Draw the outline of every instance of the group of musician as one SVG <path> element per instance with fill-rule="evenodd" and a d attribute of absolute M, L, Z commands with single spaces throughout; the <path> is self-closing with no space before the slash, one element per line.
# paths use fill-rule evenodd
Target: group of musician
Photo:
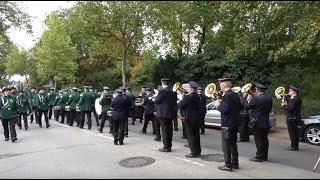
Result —
<path fill-rule="evenodd" d="M 28 130 L 27 116 L 30 116 L 31 124 L 35 118 L 37 124 L 42 128 L 42 114 L 45 118 L 46 128 L 50 127 L 49 120 L 53 114 L 56 121 L 61 117 L 60 123 L 64 123 L 66 115 L 68 125 L 73 126 L 74 122 L 83 130 L 86 116 L 89 131 L 92 125 L 91 119 L 92 113 L 96 118 L 97 126 L 99 126 L 99 118 L 102 118 L 98 132 L 102 133 L 107 120 L 109 123 L 110 131 L 113 135 L 115 145 L 124 145 L 124 137 L 128 135 L 128 118 L 131 113 L 133 125 L 135 120 L 134 108 L 135 104 L 135 97 L 132 92 L 123 87 L 119 87 L 112 93 L 109 87 L 104 86 L 102 93 L 95 92 L 90 86 L 84 86 L 84 90 L 74 88 L 57 92 L 52 87 L 48 93 L 44 87 L 37 90 L 33 86 L 29 90 L 25 90 L 11 86 L 2 87 L 2 92 L 0 104 L 0 115 L 4 131 L 5 141 L 9 141 L 9 131 L 13 142 L 17 141 L 17 134 L 15 128 L 15 123 L 22 130 L 22 117 L 25 130 Z M 191 81 L 187 85 L 185 92 L 174 91 L 171 87 L 171 80 L 167 78 L 161 78 L 161 89 L 153 89 L 144 87 L 140 95 L 142 100 L 141 105 L 144 109 L 144 123 L 141 132 L 146 135 L 148 125 L 151 121 L 155 141 L 162 141 L 163 147 L 158 150 L 164 152 L 171 152 L 173 132 L 177 115 L 182 121 L 182 138 L 186 138 L 189 142 L 184 146 L 190 148 L 190 153 L 185 156 L 191 158 L 201 157 L 201 151 L 200 134 L 205 134 L 204 121 L 207 110 L 206 103 L 207 98 L 198 83 Z M 268 149 L 269 145 L 268 134 L 270 128 L 269 115 L 272 109 L 272 97 L 265 92 L 267 87 L 259 83 L 254 84 L 255 92 L 237 93 L 232 90 L 232 82 L 230 78 L 220 78 L 219 82 L 221 95 L 216 98 L 216 108 L 221 114 L 221 125 L 222 147 L 224 155 L 225 165 L 217 167 L 224 171 L 231 171 L 239 168 L 237 141 L 237 132 L 240 132 L 240 141 L 244 142 L 249 141 L 249 125 L 252 129 L 257 150 L 256 155 L 249 161 L 260 162 L 268 160 Z M 291 141 L 290 150 L 298 150 L 299 140 L 297 127 L 301 120 L 301 99 L 298 95 L 299 89 L 291 85 L 289 89 L 289 99 L 281 104 L 287 115 L 288 130 Z M 98 115 L 95 109 L 95 102 L 98 97 L 102 113 Z"/>

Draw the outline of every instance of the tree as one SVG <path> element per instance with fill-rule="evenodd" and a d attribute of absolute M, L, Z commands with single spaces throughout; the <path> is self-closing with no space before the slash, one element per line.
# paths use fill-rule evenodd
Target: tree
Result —
<path fill-rule="evenodd" d="M 11 76 L 15 74 L 19 74 L 22 76 L 28 74 L 29 70 L 29 66 L 27 58 L 27 55 L 25 51 L 21 51 L 14 45 L 12 45 L 11 48 L 10 53 L 6 59 L 5 68 L 6 66 L 5 72 L 9 75 Z"/>
<path fill-rule="evenodd" d="M 71 40 L 66 31 L 63 23 L 57 14 L 53 12 L 50 16 L 46 24 L 48 28 L 42 35 L 39 45 L 35 51 L 34 57 L 37 63 L 36 64 L 38 74 L 46 81 L 53 79 L 59 87 L 67 85 L 71 85 L 75 82 L 75 78 L 76 78 L 74 74 L 77 68 L 75 61 L 77 57 L 77 52 L 75 47 L 71 45 Z"/>

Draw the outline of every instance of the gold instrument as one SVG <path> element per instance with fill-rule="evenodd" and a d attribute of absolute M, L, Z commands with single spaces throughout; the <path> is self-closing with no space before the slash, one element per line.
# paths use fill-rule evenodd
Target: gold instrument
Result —
<path fill-rule="evenodd" d="M 238 94 L 238 92 L 239 94 L 242 88 L 238 86 L 231 88 L 232 91 Z"/>
<path fill-rule="evenodd" d="M 247 93 L 253 96 L 255 95 L 255 89 L 252 83 L 248 83 L 242 87 L 241 90 L 242 93 Z"/>
<path fill-rule="evenodd" d="M 183 87 L 181 83 L 180 82 L 176 82 L 173 87 L 173 92 L 182 93 L 188 93 L 188 91 L 184 88 Z"/>
<path fill-rule="evenodd" d="M 290 95 L 287 93 L 286 94 L 286 89 L 283 87 L 278 87 L 277 89 L 276 87 L 275 94 L 276 98 L 278 99 L 282 99 L 282 103 L 287 103 L 289 100 Z"/>
<path fill-rule="evenodd" d="M 22 104 L 22 98 L 19 94 L 16 99 L 16 102 L 18 106 L 21 106 Z"/>
<path fill-rule="evenodd" d="M 205 89 L 205 95 L 210 98 L 221 99 L 223 95 L 222 91 L 218 91 L 216 85 L 213 83 L 211 83 L 207 85 Z"/>

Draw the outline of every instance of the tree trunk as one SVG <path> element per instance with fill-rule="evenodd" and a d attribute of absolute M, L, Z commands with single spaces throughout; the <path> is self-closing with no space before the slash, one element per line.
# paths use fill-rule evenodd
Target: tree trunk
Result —
<path fill-rule="evenodd" d="M 205 42 L 206 31 L 205 27 L 202 27 L 202 31 L 199 44 L 198 46 L 197 53 L 195 54 L 200 54 L 202 51 L 203 46 Z"/>
<path fill-rule="evenodd" d="M 126 87 L 127 86 L 126 75 L 126 63 L 127 53 L 127 49 L 125 45 L 124 45 L 123 49 L 122 60 L 122 83 L 123 87 Z"/>

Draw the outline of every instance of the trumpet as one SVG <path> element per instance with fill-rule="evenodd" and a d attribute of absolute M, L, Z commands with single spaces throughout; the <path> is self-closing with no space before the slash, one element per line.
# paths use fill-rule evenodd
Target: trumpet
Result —
<path fill-rule="evenodd" d="M 177 92 L 177 94 L 183 93 L 187 94 L 189 92 L 184 88 L 183 88 L 182 84 L 180 82 L 176 82 L 173 87 L 173 92 Z"/>
<path fill-rule="evenodd" d="M 218 91 L 216 85 L 213 83 L 211 83 L 207 85 L 205 89 L 205 95 L 210 98 L 221 99 L 224 95 L 225 94 L 221 91 L 222 90 Z"/>
<path fill-rule="evenodd" d="M 286 89 L 283 87 L 278 87 L 277 89 L 276 87 L 275 94 L 276 98 L 278 99 L 282 99 L 282 104 L 287 103 L 288 103 L 290 95 L 287 93 L 286 94 Z"/>

